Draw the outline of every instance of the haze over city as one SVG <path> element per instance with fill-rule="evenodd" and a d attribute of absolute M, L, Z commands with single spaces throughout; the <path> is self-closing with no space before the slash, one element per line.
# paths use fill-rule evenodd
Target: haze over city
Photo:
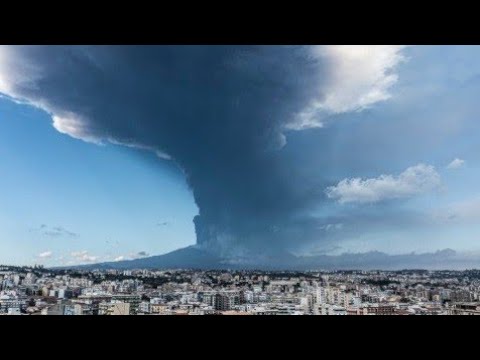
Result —
<path fill-rule="evenodd" d="M 140 260 L 182 249 L 169 264 L 258 268 L 279 266 L 272 258 L 295 267 L 364 268 L 387 267 L 389 254 L 399 267 L 442 268 L 472 268 L 480 263 L 480 165 L 480 106 L 480 46 L 319 45 L 315 46 L 0 46 L 0 264 L 60 267 Z"/>

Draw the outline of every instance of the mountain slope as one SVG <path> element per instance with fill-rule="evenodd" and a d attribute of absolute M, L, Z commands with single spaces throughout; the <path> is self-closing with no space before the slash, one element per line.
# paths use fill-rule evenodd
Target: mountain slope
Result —
<path fill-rule="evenodd" d="M 91 269 L 135 269 L 172 268 L 197 268 L 201 269 L 210 268 L 216 268 L 221 259 L 214 256 L 207 252 L 198 249 L 194 247 L 188 247 L 179 249 L 163 255 L 147 257 L 139 259 L 110 262 L 95 264 L 81 265 L 76 268 Z"/>
<path fill-rule="evenodd" d="M 375 251 L 364 253 L 348 253 L 336 256 L 325 255 L 317 256 L 305 256 L 299 257 L 286 253 L 277 254 L 270 256 L 260 256 L 253 258 L 221 258 L 192 245 L 163 255 L 148 257 L 140 259 L 77 266 L 73 268 L 88 269 L 173 269 L 177 268 L 204 269 L 252 269 L 275 270 L 310 270 L 357 269 L 361 270 L 376 269 L 394 270 L 399 269 L 457 269 L 480 268 L 480 255 L 459 254 L 449 249 L 441 250 L 434 253 L 391 255 Z"/>

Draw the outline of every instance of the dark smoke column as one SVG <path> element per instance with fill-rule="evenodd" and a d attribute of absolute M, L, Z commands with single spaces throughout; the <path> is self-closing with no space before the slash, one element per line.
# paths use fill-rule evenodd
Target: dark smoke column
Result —
<path fill-rule="evenodd" d="M 294 46 L 86 46 L 28 47 L 8 48 L 3 59 L 12 58 L 16 61 L 3 65 L 23 75 L 18 82 L 9 83 L 9 92 L 15 97 L 27 100 L 54 114 L 54 125 L 59 131 L 87 141 L 118 143 L 166 153 L 183 169 L 200 213 L 194 220 L 198 246 L 228 256 L 262 253 L 296 243 L 303 235 L 293 231 L 299 215 L 308 211 L 310 190 L 298 176 L 295 163 L 284 156 L 284 126 L 300 111 L 310 105 L 312 99 L 318 99 L 321 79 L 319 60 L 311 58 L 306 48 Z"/>

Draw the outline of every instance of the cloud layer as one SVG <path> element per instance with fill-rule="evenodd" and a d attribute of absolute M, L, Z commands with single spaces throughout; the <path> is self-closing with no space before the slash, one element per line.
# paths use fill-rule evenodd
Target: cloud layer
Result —
<path fill-rule="evenodd" d="M 447 169 L 454 170 L 454 169 L 458 169 L 464 166 L 465 162 L 465 160 L 457 158 L 454 159 L 454 160 L 447 165 Z"/>
<path fill-rule="evenodd" d="M 42 252 L 37 255 L 38 258 L 43 259 L 47 259 L 52 257 L 52 251 L 44 251 L 46 252 Z"/>
<path fill-rule="evenodd" d="M 98 260 L 98 256 L 96 256 L 89 254 L 89 252 L 85 250 L 81 251 L 75 251 L 70 253 L 70 255 L 73 259 L 75 262 L 79 263 L 94 262 Z"/>
<path fill-rule="evenodd" d="M 326 80 L 319 92 L 319 96 L 312 101 L 310 105 L 301 111 L 286 127 L 298 130 L 323 126 L 323 121 L 327 115 L 359 111 L 390 98 L 389 90 L 396 82 L 398 78 L 395 72 L 396 66 L 405 59 L 401 52 L 404 46 L 392 45 L 371 46 L 365 45 L 353 45 L 347 46 L 330 45 L 326 46 L 315 46 L 311 48 L 311 52 L 315 58 L 320 59 L 330 65 L 328 70 L 324 75 Z"/>
<path fill-rule="evenodd" d="M 376 178 L 365 179 L 357 178 L 344 179 L 334 186 L 331 186 L 326 189 L 326 195 L 331 199 L 337 200 L 340 203 L 373 203 L 387 200 L 396 199 L 407 198 L 437 189 L 441 184 L 440 176 L 432 165 L 419 164 L 407 169 L 398 176 L 388 175 L 381 175 Z"/>
<path fill-rule="evenodd" d="M 34 228 L 30 229 L 30 232 L 39 233 L 45 236 L 57 238 L 55 237 L 76 237 L 79 235 L 60 226 L 49 226 L 45 224 L 41 224 L 38 228 Z"/>

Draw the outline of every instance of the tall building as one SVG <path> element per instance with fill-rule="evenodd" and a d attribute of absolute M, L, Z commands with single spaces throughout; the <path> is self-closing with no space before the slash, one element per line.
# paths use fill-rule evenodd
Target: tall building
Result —
<path fill-rule="evenodd" d="M 59 303 L 51 306 L 46 309 L 46 315 L 64 315 L 65 311 L 65 304 L 63 304 Z"/>
<path fill-rule="evenodd" d="M 237 291 L 232 291 L 230 292 L 224 292 L 220 293 L 215 296 L 215 309 L 224 311 L 233 309 L 234 306 L 240 304 L 240 293 Z"/>
<path fill-rule="evenodd" d="M 21 313 L 20 308 L 16 307 L 18 308 L 9 308 L 7 312 L 7 315 L 21 315 Z"/>
<path fill-rule="evenodd" d="M 130 316 L 131 315 L 135 315 L 137 312 L 139 305 L 141 302 L 141 296 L 136 294 L 116 294 L 112 295 L 112 302 L 114 301 L 118 301 L 126 303 L 130 304 L 129 305 Z"/>
<path fill-rule="evenodd" d="M 451 315 L 480 315 L 480 303 L 457 303 L 450 307 L 448 314 Z"/>
<path fill-rule="evenodd" d="M 450 293 L 450 300 L 453 302 L 469 302 L 473 301 L 473 297 L 472 293 L 466 290 L 455 290 Z"/>
<path fill-rule="evenodd" d="M 217 293 L 215 292 L 203 292 L 200 297 L 200 299 L 203 303 L 208 305 L 211 306 L 215 306 L 215 301 Z"/>
<path fill-rule="evenodd" d="M 128 303 L 117 301 L 113 301 L 109 303 L 105 302 L 99 304 L 99 315 L 130 315 L 130 304 Z"/>
<path fill-rule="evenodd" d="M 83 311 L 82 306 L 81 304 L 71 304 L 65 306 L 64 315 L 83 315 Z"/>

